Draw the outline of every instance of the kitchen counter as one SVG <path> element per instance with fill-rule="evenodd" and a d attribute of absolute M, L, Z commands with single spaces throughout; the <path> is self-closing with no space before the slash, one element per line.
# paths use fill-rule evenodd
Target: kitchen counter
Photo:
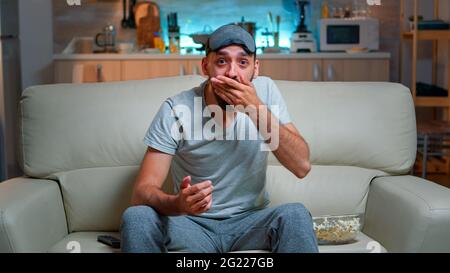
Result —
<path fill-rule="evenodd" d="M 76 82 L 117 81 L 135 80 L 182 75 L 202 74 L 201 61 L 204 56 L 203 52 L 196 52 L 189 54 L 164 54 L 157 52 L 150 52 L 134 51 L 133 43 L 123 43 L 118 46 L 124 51 L 120 53 L 91 53 L 98 50 L 90 37 L 77 37 L 70 43 L 62 53 L 54 55 L 55 70 L 55 82 L 59 83 Z M 265 75 L 277 80 L 342 81 L 389 81 L 389 66 L 391 54 L 386 52 L 351 53 L 341 52 L 291 53 L 286 50 L 281 53 L 267 53 L 257 54 L 261 64 L 260 69 L 260 74 Z"/>
<path fill-rule="evenodd" d="M 82 61 L 95 60 L 100 61 L 119 60 L 200 60 L 204 57 L 204 53 L 200 52 L 196 52 L 189 54 L 167 54 L 151 52 L 134 51 L 135 45 L 132 43 L 123 43 L 124 45 L 128 45 L 130 49 L 125 53 L 114 53 L 110 54 L 106 53 L 90 53 L 97 49 L 101 49 L 96 46 L 92 37 L 74 37 L 61 54 L 54 54 L 54 60 Z M 282 48 L 282 53 L 266 53 L 258 54 L 258 59 L 276 60 L 289 59 L 373 59 L 390 59 L 390 53 L 385 52 L 354 53 L 350 54 L 345 52 L 329 52 L 307 53 L 288 53 L 289 48 Z"/>
<path fill-rule="evenodd" d="M 67 54 L 63 53 L 54 55 L 54 60 L 132 60 L 199 60 L 205 56 L 202 54 L 161 54 L 139 53 L 133 53 L 123 54 L 119 53 L 107 54 L 102 53 L 90 54 Z M 275 59 L 273 60 L 282 59 L 389 59 L 392 54 L 385 52 L 355 53 L 351 54 L 343 52 L 320 52 L 316 53 L 272 53 L 260 54 L 256 57 L 259 59 Z"/>

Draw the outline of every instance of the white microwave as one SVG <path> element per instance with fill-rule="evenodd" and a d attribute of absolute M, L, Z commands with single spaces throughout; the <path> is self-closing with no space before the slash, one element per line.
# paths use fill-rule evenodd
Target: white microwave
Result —
<path fill-rule="evenodd" d="M 354 18 L 336 19 L 320 19 L 320 51 L 345 51 L 355 47 L 363 48 L 367 48 L 370 50 L 379 50 L 379 20 L 372 18 Z"/>

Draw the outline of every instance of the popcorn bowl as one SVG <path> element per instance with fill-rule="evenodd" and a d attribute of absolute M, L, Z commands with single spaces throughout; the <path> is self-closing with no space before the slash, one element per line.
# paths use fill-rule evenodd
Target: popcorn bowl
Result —
<path fill-rule="evenodd" d="M 317 239 L 319 245 L 334 245 L 347 244 L 351 243 L 356 242 L 356 238 L 360 230 L 361 224 L 361 219 L 360 215 L 355 214 L 351 215 L 341 215 L 337 216 L 329 215 L 318 217 L 313 217 L 313 224 Z"/>

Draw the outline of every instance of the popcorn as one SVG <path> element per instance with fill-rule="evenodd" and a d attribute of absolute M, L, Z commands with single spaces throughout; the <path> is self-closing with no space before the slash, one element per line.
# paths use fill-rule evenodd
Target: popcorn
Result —
<path fill-rule="evenodd" d="M 355 215 L 347 215 L 343 216 L 331 216 L 317 217 L 313 218 L 313 225 L 319 244 L 342 244 L 349 243 L 355 240 L 358 232 L 360 228 L 360 221 L 359 216 Z"/>

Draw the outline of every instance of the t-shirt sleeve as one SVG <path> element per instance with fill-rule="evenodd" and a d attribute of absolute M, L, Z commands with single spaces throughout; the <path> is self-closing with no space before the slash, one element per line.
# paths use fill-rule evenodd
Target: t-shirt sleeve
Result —
<path fill-rule="evenodd" d="M 285 101 L 280 92 L 278 88 L 273 80 L 270 80 L 269 88 L 270 100 L 270 105 L 268 105 L 269 109 L 271 110 L 274 115 L 278 117 L 280 124 L 284 125 L 291 122 L 291 119 Z M 275 107 L 272 106 L 277 106 Z"/>
<path fill-rule="evenodd" d="M 180 139 L 179 134 L 176 118 L 168 101 L 167 100 L 162 103 L 159 110 L 152 121 L 147 131 L 143 140 L 146 145 L 160 151 L 173 155 L 175 155 L 178 148 Z"/>

